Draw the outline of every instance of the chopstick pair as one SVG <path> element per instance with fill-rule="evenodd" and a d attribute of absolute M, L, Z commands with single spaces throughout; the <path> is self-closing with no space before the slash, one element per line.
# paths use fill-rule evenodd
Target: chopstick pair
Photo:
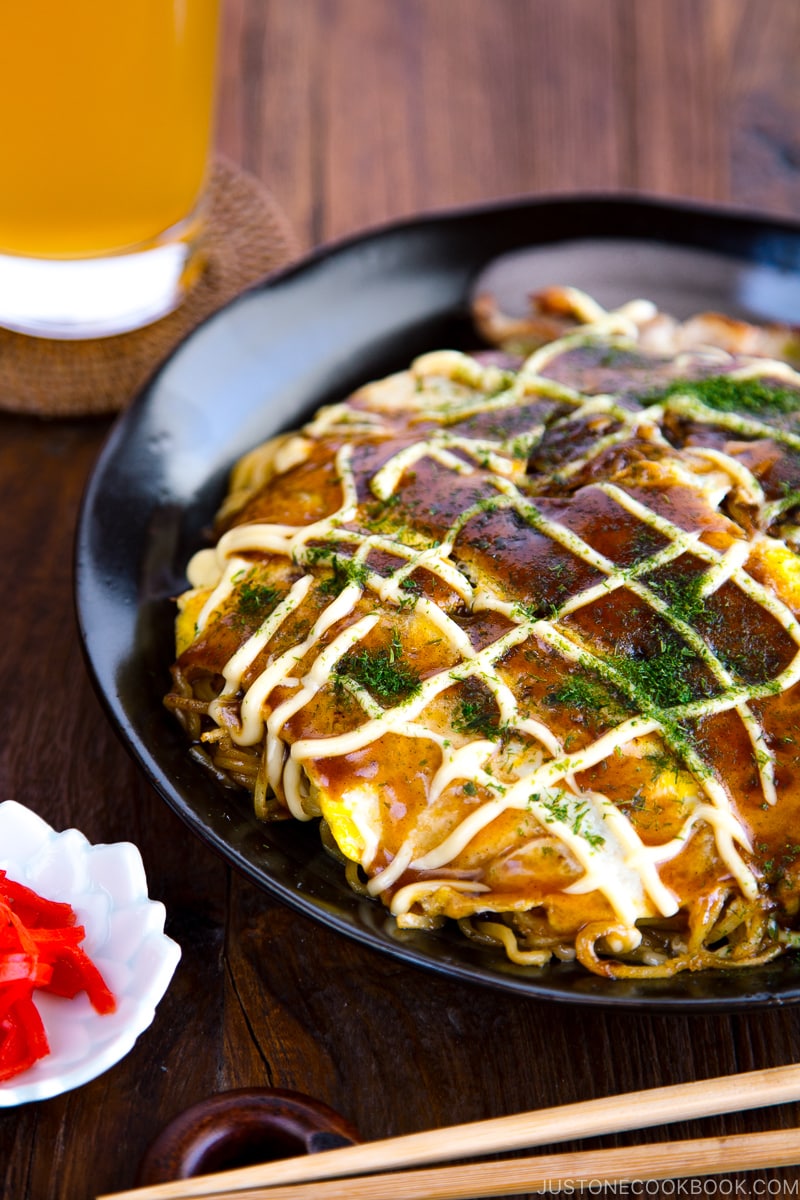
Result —
<path fill-rule="evenodd" d="M 215 1200 L 380 1200 L 468 1200 L 562 1187 L 568 1183 L 615 1182 L 697 1176 L 800 1164 L 800 1129 L 642 1145 L 608 1150 L 595 1150 L 412 1171 L 398 1169 L 473 1158 L 570 1140 L 774 1105 L 800 1100 L 800 1065 L 791 1065 L 623 1094 L 509 1116 L 426 1131 L 335 1150 L 125 1191 L 97 1200 L 188 1200 L 203 1196 Z"/>
<path fill-rule="evenodd" d="M 484 1198 L 589 1186 L 595 1191 L 610 1184 L 685 1178 L 800 1164 L 800 1128 L 755 1134 L 651 1144 L 626 1148 L 542 1156 L 499 1162 L 486 1162 L 473 1165 L 343 1177 L 302 1183 L 205 1193 L 206 1200 L 486 1200 Z M 194 1193 L 160 1193 L 150 1190 L 139 1195 L 157 1196 L 198 1195 Z"/>

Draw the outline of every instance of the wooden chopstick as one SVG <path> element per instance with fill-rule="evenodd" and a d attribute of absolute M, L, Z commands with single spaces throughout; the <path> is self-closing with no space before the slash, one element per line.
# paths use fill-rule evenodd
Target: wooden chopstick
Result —
<path fill-rule="evenodd" d="M 385 1174 L 375 1174 L 234 1192 L 226 1191 L 212 1193 L 209 1200 L 473 1200 L 591 1184 L 596 1191 L 603 1184 L 688 1178 L 800 1164 L 800 1128 L 753 1134 L 667 1142 L 612 1149 L 550 1155 Z"/>
<path fill-rule="evenodd" d="M 359 1175 L 445 1161 L 474 1158 L 553 1143 L 773 1105 L 800 1100 L 800 1064 L 778 1067 L 624 1094 L 412 1134 L 188 1179 L 148 1186 L 97 1198 L 101 1200 L 185 1200 L 253 1189 L 274 1188 L 278 1185 Z M 278 1200 L 278 1193 L 269 1192 L 270 1200 Z"/>

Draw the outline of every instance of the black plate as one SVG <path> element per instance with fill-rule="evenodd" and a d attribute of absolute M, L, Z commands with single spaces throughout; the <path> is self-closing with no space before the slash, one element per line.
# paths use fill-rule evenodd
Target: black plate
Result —
<path fill-rule="evenodd" d="M 324 250 L 236 300 L 190 335 L 111 432 L 86 491 L 77 534 L 76 591 L 80 630 L 91 672 L 116 728 L 157 791 L 201 838 L 268 892 L 337 931 L 413 964 L 542 999 L 620 1006 L 700 1010 L 784 1004 L 800 1000 L 800 965 L 793 956 L 756 970 L 678 976 L 671 980 L 608 982 L 564 963 L 543 969 L 517 967 L 467 942 L 452 928 L 433 933 L 399 930 L 380 904 L 352 894 L 339 867 L 321 850 L 315 829 L 291 822 L 264 827 L 251 816 L 249 799 L 221 791 L 190 758 L 180 730 L 162 707 L 172 653 L 173 596 L 184 588 L 183 565 L 200 543 L 225 489 L 227 472 L 235 458 L 260 440 L 299 423 L 319 405 L 343 398 L 358 384 L 404 366 L 421 351 L 447 346 L 475 347 L 468 313 L 470 292 L 485 268 L 510 305 L 526 291 L 557 282 L 583 287 L 606 304 L 644 295 L 680 317 L 707 308 L 763 319 L 800 319 L 800 226 L 684 205 L 603 196 L 526 201 L 433 216 L 397 224 Z M 523 269 L 503 256 L 524 249 Z"/>

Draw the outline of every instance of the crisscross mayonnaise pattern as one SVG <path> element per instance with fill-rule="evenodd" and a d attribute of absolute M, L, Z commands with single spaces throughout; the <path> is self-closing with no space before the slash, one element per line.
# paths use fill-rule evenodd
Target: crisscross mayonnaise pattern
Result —
<path fill-rule="evenodd" d="M 401 916 L 438 887 L 480 893 L 487 885 L 447 874 L 447 868 L 477 834 L 510 809 L 529 813 L 567 849 L 584 873 L 566 891 L 601 891 L 626 930 L 643 916 L 675 914 L 679 902 L 659 876 L 659 867 L 679 854 L 699 822 L 711 828 L 718 853 L 746 898 L 756 897 L 759 882 L 747 860 L 750 837 L 732 807 L 729 791 L 680 730 L 689 721 L 734 710 L 747 732 L 765 805 L 777 804 L 775 760 L 752 702 L 791 688 L 800 678 L 800 631 L 793 609 L 746 570 L 751 551 L 784 504 L 765 504 L 760 482 L 740 461 L 712 447 L 674 451 L 661 432 L 665 411 L 800 450 L 800 436 L 747 417 L 710 411 L 687 394 L 645 407 L 626 404 L 613 395 L 586 396 L 540 373 L 559 355 L 593 340 L 624 348 L 636 344 L 631 309 L 609 314 L 592 308 L 592 325 L 539 350 L 514 374 L 452 351 L 424 355 L 411 369 L 415 388 L 380 391 L 325 410 L 303 431 L 310 443 L 344 438 L 334 457 L 342 498 L 336 512 L 305 526 L 252 523 L 232 526 L 213 549 L 199 554 L 189 576 L 212 584 L 197 623 L 199 633 L 223 607 L 256 552 L 285 558 L 308 569 L 224 667 L 224 690 L 210 708 L 212 720 L 242 691 L 242 680 L 291 613 L 304 603 L 314 585 L 320 545 L 335 545 L 335 556 L 350 558 L 361 569 L 322 610 L 305 638 L 269 661 L 241 696 L 239 725 L 226 731 L 242 747 L 263 744 L 266 775 L 298 820 L 317 815 L 310 804 L 304 764 L 361 751 L 389 733 L 436 743 L 442 758 L 428 785 L 431 802 L 456 782 L 470 780 L 485 798 L 437 844 L 420 846 L 412 829 L 390 863 L 368 880 L 373 895 L 393 890 L 391 910 Z M 526 486 L 525 461 L 546 427 L 536 414 L 536 401 L 555 401 L 562 407 L 551 428 L 603 418 L 607 431 L 556 473 L 561 484 L 606 451 L 634 437 L 646 439 L 661 452 L 679 482 L 703 492 L 712 508 L 730 491 L 761 512 L 753 535 L 736 538 L 722 552 L 703 540 L 701 530 L 687 531 L 611 480 L 594 482 L 607 499 L 665 540 L 665 546 L 623 568 L 556 519 Z M 404 585 L 420 567 L 438 578 L 468 611 L 500 613 L 510 627 L 478 650 L 455 618 L 425 593 L 414 597 L 415 612 L 438 629 L 457 662 L 422 679 L 412 696 L 386 709 L 354 678 L 343 681 L 365 718 L 353 730 L 286 743 L 282 734 L 287 721 L 330 683 L 337 666 L 394 609 L 410 601 Z M 706 668 L 714 682 L 714 694 L 662 709 L 607 656 L 584 644 L 564 619 L 623 588 L 657 615 Z M 704 566 L 698 594 L 705 600 L 725 585 L 734 585 L 784 630 L 797 650 L 776 677 L 750 686 L 738 681 L 691 622 L 676 614 L 648 580 L 652 572 L 686 554 Z M 507 510 L 602 577 L 564 600 L 545 616 L 532 613 L 492 581 L 478 579 L 458 555 L 458 536 L 479 513 Z M 464 510 L 436 543 L 363 528 L 353 453 L 359 440 L 393 437 L 399 415 L 420 437 L 388 457 L 368 479 L 371 496 L 385 502 L 402 493 L 403 477 L 423 460 L 433 461 L 441 471 L 479 479 L 489 493 Z M 541 715 L 525 715 L 503 674 L 503 658 L 518 647 L 539 641 L 567 666 L 589 670 L 623 694 L 635 711 L 576 752 L 569 752 Z M 661 844 L 645 844 L 620 808 L 599 791 L 580 787 L 575 777 L 641 738 L 658 734 L 696 781 L 697 795 L 678 833 Z M 424 718 L 425 710 L 439 695 L 472 679 L 490 691 L 498 712 L 498 735 L 456 738 L 437 733 Z M 524 405 L 531 405 L 531 424 L 508 438 L 470 437 L 457 427 L 469 418 Z M 501 782 L 488 766 L 504 734 L 520 734 L 530 745 L 523 774 Z M 800 378 L 785 365 L 760 361 L 730 371 L 736 377 L 768 376 L 798 386 Z M 376 550 L 392 556 L 399 565 L 387 574 L 369 563 Z M 364 830 L 364 866 L 368 871 L 376 840 L 375 830 Z M 354 611 L 367 593 L 383 608 L 360 616 Z M 272 706 L 270 698 L 279 686 L 293 694 Z M 409 870 L 426 877 L 402 883 Z"/>

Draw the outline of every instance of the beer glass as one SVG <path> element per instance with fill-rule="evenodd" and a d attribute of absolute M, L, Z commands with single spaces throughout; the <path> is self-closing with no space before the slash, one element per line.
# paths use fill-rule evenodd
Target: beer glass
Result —
<path fill-rule="evenodd" d="M 196 270 L 195 248 L 202 220 L 213 128 L 219 0 L 0 0 L 0 313 L 0 326 L 43 337 L 78 338 L 114 334 L 150 323 L 177 307 Z"/>

